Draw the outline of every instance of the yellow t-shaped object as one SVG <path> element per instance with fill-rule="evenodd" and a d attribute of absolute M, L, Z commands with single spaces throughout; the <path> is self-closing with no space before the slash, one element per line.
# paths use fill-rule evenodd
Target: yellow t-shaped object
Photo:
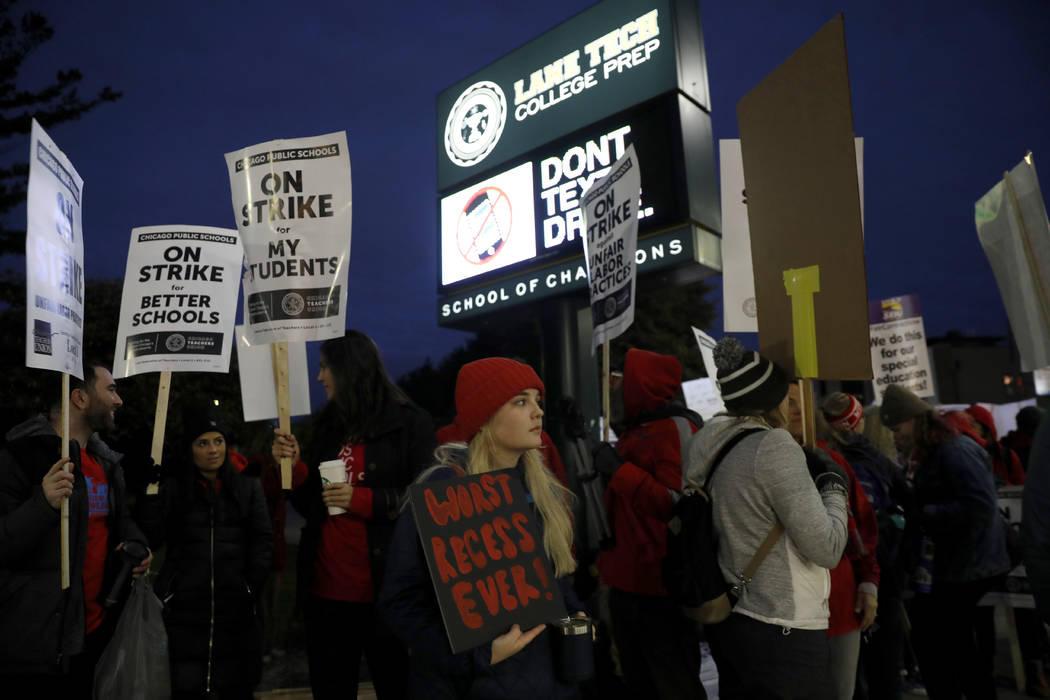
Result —
<path fill-rule="evenodd" d="M 818 361 L 813 294 L 820 292 L 820 277 L 819 266 L 815 265 L 803 268 L 784 270 L 783 275 L 786 292 L 791 297 L 795 367 L 797 375 L 803 378 L 815 378 L 818 372 Z"/>

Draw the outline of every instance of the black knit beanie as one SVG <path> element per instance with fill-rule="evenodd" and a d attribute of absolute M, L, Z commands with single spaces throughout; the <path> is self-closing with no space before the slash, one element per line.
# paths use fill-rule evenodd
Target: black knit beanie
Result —
<path fill-rule="evenodd" d="M 756 352 L 748 350 L 734 337 L 726 336 L 716 344 L 713 352 L 717 373 L 717 380 L 726 409 L 733 413 L 771 410 L 779 405 L 787 393 L 788 385 L 786 374 L 780 366 Z"/>

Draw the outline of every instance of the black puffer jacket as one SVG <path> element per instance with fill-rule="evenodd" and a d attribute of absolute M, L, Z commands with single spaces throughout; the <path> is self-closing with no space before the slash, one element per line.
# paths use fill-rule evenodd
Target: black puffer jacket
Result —
<path fill-rule="evenodd" d="M 399 511 L 400 502 L 406 488 L 420 472 L 432 463 L 436 440 L 433 424 L 428 413 L 414 404 L 392 402 L 382 419 L 381 426 L 374 437 L 366 440 L 364 451 L 365 471 L 363 485 L 371 489 L 373 505 L 372 517 L 366 523 L 373 587 L 377 598 L 386 564 L 387 552 Z M 306 450 L 304 460 L 309 470 L 306 481 L 290 494 L 295 509 L 306 518 L 298 553 L 298 595 L 300 600 L 312 587 L 321 523 L 328 515 L 321 496 L 321 485 L 318 466 L 322 461 L 336 459 L 347 437 L 323 418 L 318 421 L 313 441 Z"/>
<path fill-rule="evenodd" d="M 191 467 L 163 482 L 159 495 L 142 497 L 139 520 L 154 548 L 167 544 L 165 559 L 154 589 L 165 604 L 164 617 L 169 639 L 173 690 L 195 692 L 235 685 L 256 684 L 261 676 L 262 620 L 255 607 L 269 572 L 273 539 L 264 493 L 258 479 L 238 474 L 228 459 L 218 473 L 218 491 Z M 209 637 L 213 634 L 213 644 L 209 651 Z"/>
<path fill-rule="evenodd" d="M 61 455 L 61 439 L 42 414 L 11 429 L 6 436 L 7 443 L 0 453 L 0 673 L 37 674 L 67 672 L 69 657 L 82 651 L 85 637 L 85 608 L 81 581 L 87 541 L 88 506 L 86 484 L 80 464 L 80 445 L 71 440 L 70 453 L 74 466 L 74 490 L 69 502 L 70 570 L 72 586 L 63 592 L 60 588 L 60 513 L 45 500 L 40 481 Z M 146 541 L 130 518 L 125 503 L 125 487 L 120 454 L 110 449 L 96 434 L 89 439 L 86 450 L 97 460 L 106 475 L 109 495 L 108 552 L 125 540 Z M 107 557 L 102 596 L 108 593 L 120 564 L 117 556 Z"/>

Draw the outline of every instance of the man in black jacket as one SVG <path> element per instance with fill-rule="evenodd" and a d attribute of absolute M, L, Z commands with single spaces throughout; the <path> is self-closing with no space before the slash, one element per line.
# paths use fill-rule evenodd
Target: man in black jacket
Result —
<path fill-rule="evenodd" d="M 113 428 L 115 411 L 122 404 L 110 371 L 98 362 L 85 362 L 84 381 L 70 377 L 70 458 L 61 459 L 61 404 L 52 407 L 49 416 L 41 414 L 9 430 L 0 457 L 0 685 L 10 697 L 49 696 L 61 693 L 74 698 L 91 698 L 94 667 L 113 630 L 117 617 L 101 605 L 121 561 L 116 551 L 126 541 L 146 541 L 131 520 L 124 499 L 125 485 L 119 455 L 103 442 L 96 431 Z M 69 497 L 70 588 L 60 589 L 60 506 L 64 497 Z M 148 569 L 151 555 L 133 570 L 138 574 Z"/>

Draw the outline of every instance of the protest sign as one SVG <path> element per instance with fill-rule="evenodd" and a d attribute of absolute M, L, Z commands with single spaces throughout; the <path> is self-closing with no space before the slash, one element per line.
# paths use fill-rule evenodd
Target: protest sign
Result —
<path fill-rule="evenodd" d="M 637 156 L 633 144 L 626 149 L 623 156 L 613 164 L 608 175 L 596 181 L 583 197 L 585 229 L 584 247 L 593 323 L 592 354 L 597 346 L 618 336 L 628 329 L 634 320 L 635 284 L 635 256 L 638 224 L 637 213 L 640 189 L 640 176 Z"/>
<path fill-rule="evenodd" d="M 314 137 L 271 141 L 226 154 L 231 186 L 233 207 L 245 252 L 244 285 L 244 322 L 251 345 L 289 340 L 304 341 L 339 337 L 344 333 L 351 234 L 351 189 L 350 166 L 345 131 Z"/>
<path fill-rule="evenodd" d="M 740 139 L 720 139 L 720 153 L 722 224 L 722 267 L 724 318 L 724 328 L 726 332 L 758 332 L 757 309 L 747 208 L 747 198 L 740 143 Z M 863 221 L 863 138 L 857 137 L 855 141 L 857 164 L 858 187 Z"/>
<path fill-rule="evenodd" d="M 543 539 L 535 522 L 523 486 L 511 469 L 409 486 L 409 498 L 452 651 L 458 653 L 491 641 L 517 623 L 523 631 L 566 616 L 563 599 L 544 551 Z"/>
<path fill-rule="evenodd" d="M 113 375 L 119 379 L 146 372 L 228 372 L 243 250 L 235 230 L 201 226 L 151 226 L 132 229 L 114 358 Z"/>
<path fill-rule="evenodd" d="M 715 380 L 707 377 L 703 377 L 682 382 L 682 389 L 686 406 L 697 413 L 706 421 L 718 413 L 725 411 L 721 395 Z"/>
<path fill-rule="evenodd" d="M 704 366 L 707 373 L 707 377 L 681 383 L 687 407 L 697 412 L 706 420 L 725 409 L 717 382 L 717 370 L 713 356 L 713 350 L 716 342 L 712 337 L 696 327 L 691 327 L 699 348 Z"/>
<path fill-rule="evenodd" d="M 924 326 L 919 306 L 918 296 L 914 294 L 869 302 L 870 325 L 870 356 L 874 376 L 875 404 L 881 404 L 882 397 L 889 385 L 896 384 L 908 389 L 920 397 L 933 396 L 935 392 L 927 348 Z"/>
<path fill-rule="evenodd" d="M 831 379 L 871 379 L 866 276 L 856 155 L 850 100 L 843 20 L 839 15 L 755 87 L 738 103 L 738 120 L 747 193 L 761 354 L 781 364 L 792 375 Z"/>
<path fill-rule="evenodd" d="M 269 381 L 273 371 L 270 346 L 249 346 L 245 326 L 241 325 L 235 328 L 238 360 L 238 367 L 244 422 L 277 419 L 279 415 L 275 385 L 273 381 Z M 290 401 L 290 415 L 307 415 L 311 413 L 308 371 L 305 342 L 288 342 L 288 358 Z"/>
<path fill-rule="evenodd" d="M 1031 153 L 975 204 L 975 220 L 980 242 L 993 270 L 1021 359 L 1022 371 L 1033 371 L 1050 365 L 1050 228 Z"/>
<path fill-rule="evenodd" d="M 26 261 L 26 367 L 53 370 L 83 378 L 82 353 L 84 297 L 83 232 L 81 222 L 83 182 L 71 163 L 34 119 L 32 123 L 27 206 Z"/>

